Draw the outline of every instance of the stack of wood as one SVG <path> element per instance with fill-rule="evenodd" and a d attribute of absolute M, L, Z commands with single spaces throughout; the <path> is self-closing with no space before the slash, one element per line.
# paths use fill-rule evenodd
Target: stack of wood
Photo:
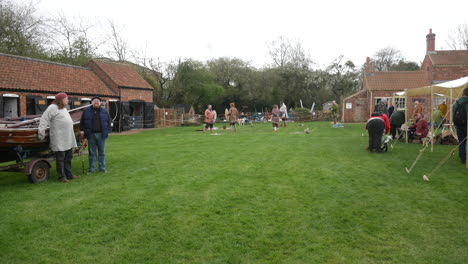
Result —
<path fill-rule="evenodd" d="M 435 143 L 437 144 L 456 145 L 458 144 L 458 140 L 457 136 L 453 131 L 449 130 L 444 130 L 443 132 L 435 137 Z"/>

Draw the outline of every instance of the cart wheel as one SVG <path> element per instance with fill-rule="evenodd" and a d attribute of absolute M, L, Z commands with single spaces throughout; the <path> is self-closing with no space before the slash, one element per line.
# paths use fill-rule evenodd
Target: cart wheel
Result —
<path fill-rule="evenodd" d="M 30 180 L 32 183 L 36 183 L 48 180 L 50 172 L 50 170 L 49 166 L 46 162 L 42 161 L 40 161 L 35 164 L 34 165 L 31 170 L 31 174 L 29 175 L 28 176 Z"/>

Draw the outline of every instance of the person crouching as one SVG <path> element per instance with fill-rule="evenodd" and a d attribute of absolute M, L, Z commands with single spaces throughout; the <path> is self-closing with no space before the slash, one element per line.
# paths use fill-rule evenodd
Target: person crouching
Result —
<path fill-rule="evenodd" d="M 368 120 L 366 126 L 367 131 L 368 129 L 369 141 L 368 150 L 371 152 L 382 152 L 381 145 L 382 136 L 389 133 L 390 127 L 390 123 L 387 115 L 380 112 L 374 112 Z"/>

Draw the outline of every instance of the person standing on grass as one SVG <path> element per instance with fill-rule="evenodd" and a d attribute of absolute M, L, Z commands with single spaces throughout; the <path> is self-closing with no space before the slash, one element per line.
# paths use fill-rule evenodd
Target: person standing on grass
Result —
<path fill-rule="evenodd" d="M 391 130 L 392 139 L 396 139 L 396 135 L 397 129 L 401 128 L 401 127 L 405 122 L 405 112 L 400 110 L 398 110 L 394 112 L 393 113 L 389 120 L 390 120 L 390 127 L 391 125 L 390 132 Z"/>
<path fill-rule="evenodd" d="M 273 105 L 273 108 L 271 114 L 271 118 L 274 131 L 274 132 L 278 131 L 279 127 L 280 119 L 281 115 L 281 111 L 279 110 L 278 105 Z"/>
<path fill-rule="evenodd" d="M 213 117 L 213 127 L 215 122 L 216 122 L 217 118 L 217 114 L 216 110 L 212 109 Z"/>
<path fill-rule="evenodd" d="M 98 161 L 99 169 L 102 172 L 107 173 L 105 157 L 105 146 L 108 135 L 111 130 L 110 117 L 108 112 L 105 108 L 101 106 L 101 99 L 96 96 L 92 98 L 90 106 L 85 108 L 81 117 L 80 128 L 81 132 L 80 137 L 82 141 L 85 137 L 88 141 L 89 163 L 89 168 L 88 173 L 94 173 L 96 170 L 96 156 Z"/>
<path fill-rule="evenodd" d="M 455 125 L 457 133 L 458 141 L 460 142 L 459 149 L 459 156 L 462 163 L 466 163 L 466 150 L 467 132 L 468 100 L 468 87 L 463 89 L 462 96 L 453 104 L 452 111 L 454 120 L 453 121 Z M 462 111 L 466 114 L 463 115 L 458 111 Z M 457 114 L 460 113 L 460 115 Z"/>
<path fill-rule="evenodd" d="M 60 182 L 66 183 L 68 180 L 73 179 L 80 178 L 80 176 L 73 175 L 71 167 L 71 163 L 73 155 L 72 149 L 77 146 L 76 139 L 73 127 L 73 121 L 67 109 L 68 101 L 68 97 L 66 93 L 59 93 L 55 95 L 55 99 L 42 115 L 40 119 L 38 130 L 38 139 L 42 141 L 45 137 L 45 131 L 48 126 L 49 128 L 50 149 L 55 152 L 56 166 L 57 175 Z"/>
<path fill-rule="evenodd" d="M 228 120 L 230 124 L 231 130 L 232 128 L 235 133 L 236 131 L 236 125 L 238 121 L 239 117 L 239 113 L 236 107 L 234 102 L 230 103 L 230 108 L 228 112 Z"/>
<path fill-rule="evenodd" d="M 271 116 L 268 110 L 268 108 L 265 108 L 264 121 L 264 122 L 268 122 L 269 121 Z"/>
<path fill-rule="evenodd" d="M 286 105 L 285 106 L 284 101 L 281 105 L 280 110 L 281 114 L 282 126 L 286 127 L 286 120 L 290 119 L 289 118 Z"/>
<path fill-rule="evenodd" d="M 334 125 L 335 124 L 337 124 L 338 118 L 339 113 L 338 115 L 339 108 L 338 105 L 334 99 L 332 102 L 332 105 L 329 110 L 330 110 L 332 115 Z"/>
<path fill-rule="evenodd" d="M 210 133 L 213 131 L 214 115 L 211 104 L 210 106 L 209 104 L 208 107 L 205 111 L 204 113 L 205 121 L 204 119 L 205 125 L 203 129 L 203 132 L 206 132 L 206 129 L 209 128 L 210 128 Z"/>
<path fill-rule="evenodd" d="M 367 122 L 366 129 L 368 130 L 369 140 L 369 144 L 367 148 L 370 152 L 382 152 L 381 145 L 382 147 L 382 136 L 389 133 L 390 127 L 390 122 L 386 114 L 379 112 L 374 112 L 368 120 Z"/>

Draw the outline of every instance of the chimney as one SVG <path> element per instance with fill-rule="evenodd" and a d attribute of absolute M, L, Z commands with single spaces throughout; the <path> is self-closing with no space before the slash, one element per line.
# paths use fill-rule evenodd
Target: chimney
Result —
<path fill-rule="evenodd" d="M 364 73 L 368 74 L 374 72 L 374 69 L 372 59 L 371 61 L 370 57 L 367 57 L 366 59 L 366 63 L 364 65 Z"/>
<path fill-rule="evenodd" d="M 435 50 L 435 36 L 436 36 L 433 32 L 432 34 L 432 29 L 430 29 L 429 32 L 430 33 L 426 35 L 427 46 L 426 53 L 434 52 Z"/>

